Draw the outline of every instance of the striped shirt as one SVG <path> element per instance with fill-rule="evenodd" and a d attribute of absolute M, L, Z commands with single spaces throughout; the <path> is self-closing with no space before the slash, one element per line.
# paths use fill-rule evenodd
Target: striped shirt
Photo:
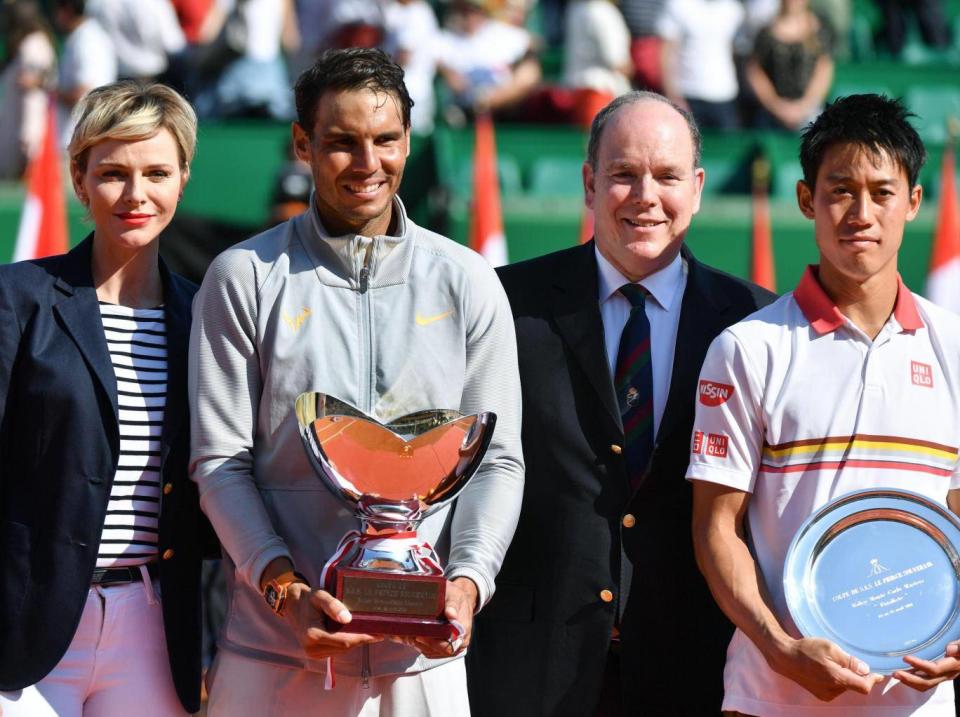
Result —
<path fill-rule="evenodd" d="M 101 302 L 100 311 L 112 365 L 116 376 L 119 414 L 120 453 L 100 542 L 97 567 L 140 565 L 154 560 L 157 554 L 158 532 L 161 489 L 160 462 L 160 445 L 167 391 L 167 358 L 165 312 L 163 308 L 136 309 Z"/>

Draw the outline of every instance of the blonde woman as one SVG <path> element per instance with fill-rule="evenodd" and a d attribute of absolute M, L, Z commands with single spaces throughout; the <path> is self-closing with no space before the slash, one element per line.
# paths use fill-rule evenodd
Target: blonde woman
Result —
<path fill-rule="evenodd" d="M 158 254 L 159 235 L 172 218 L 187 181 L 195 146 L 196 120 L 189 103 L 163 85 L 123 81 L 94 89 L 79 103 L 69 152 L 74 190 L 93 222 L 93 232 L 66 255 L 0 266 L 0 710 L 5 717 L 60 715 L 91 717 L 134 714 L 140 717 L 184 714 L 199 709 L 200 661 L 199 569 L 202 544 L 207 544 L 195 488 L 187 477 L 188 427 L 186 392 L 186 350 L 194 285 L 169 271 Z"/>

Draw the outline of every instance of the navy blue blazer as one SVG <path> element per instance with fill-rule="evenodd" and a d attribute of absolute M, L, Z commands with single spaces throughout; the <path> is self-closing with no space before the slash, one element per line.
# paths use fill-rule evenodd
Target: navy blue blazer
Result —
<path fill-rule="evenodd" d="M 97 557 L 100 537 L 119 454 L 117 389 L 91 275 L 92 236 L 68 253 L 46 259 L 0 266 L 0 652 L 0 690 L 16 690 L 35 683 L 51 671 L 64 654 L 78 626 Z M 185 710 L 199 710 L 201 629 L 200 572 L 202 554 L 213 549 L 212 531 L 200 512 L 196 486 L 188 478 L 187 350 L 195 285 L 169 271 L 161 259 L 168 346 L 168 390 L 161 444 L 162 497 L 159 530 L 159 551 L 171 556 L 159 563 L 165 633 L 176 690 Z"/>
<path fill-rule="evenodd" d="M 650 462 L 639 486 L 631 491 L 622 452 L 624 435 L 608 363 L 599 300 L 594 242 L 498 269 L 515 317 L 523 401 L 522 441 L 526 468 L 523 505 L 517 530 L 496 581 L 496 594 L 476 619 L 467 665 L 472 714 L 476 717 L 524 716 L 579 717 L 594 714 L 601 694 L 613 626 L 618 624 L 623 714 L 707 717 L 720 714 L 725 653 L 733 628 L 715 604 L 695 563 L 691 535 L 692 489 L 686 479 L 697 384 L 704 355 L 715 335 L 775 298 L 769 292 L 699 263 L 684 246 L 688 275 L 681 306 L 669 393 Z M 693 662 L 697 676 L 677 666 Z"/>

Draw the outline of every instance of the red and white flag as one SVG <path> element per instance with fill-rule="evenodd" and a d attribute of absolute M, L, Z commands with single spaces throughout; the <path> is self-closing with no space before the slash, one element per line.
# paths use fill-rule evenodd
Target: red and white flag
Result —
<path fill-rule="evenodd" d="M 769 177 L 769 163 L 761 158 L 754 161 L 753 170 L 752 203 L 753 215 L 750 281 L 771 291 L 776 291 L 776 285 L 768 191 Z"/>
<path fill-rule="evenodd" d="M 476 116 L 475 127 L 475 138 L 472 217 L 469 243 L 470 247 L 482 255 L 494 266 L 500 266 L 508 263 L 507 248 L 503 227 L 499 186 L 497 174 L 497 155 L 492 117 L 487 112 Z"/>
<path fill-rule="evenodd" d="M 66 201 L 61 176 L 61 168 L 58 149 L 55 116 L 55 101 L 50 97 L 43 142 L 40 151 L 31 161 L 27 169 L 26 178 L 27 191 L 20 219 L 13 257 L 13 262 L 65 253 L 68 248 L 68 236 L 66 218 Z"/>
<path fill-rule="evenodd" d="M 957 192 L 954 148 L 952 140 L 945 146 L 942 159 L 940 191 L 937 222 L 933 242 L 929 272 L 927 278 L 925 294 L 930 301 L 960 314 L 960 211 Z"/>

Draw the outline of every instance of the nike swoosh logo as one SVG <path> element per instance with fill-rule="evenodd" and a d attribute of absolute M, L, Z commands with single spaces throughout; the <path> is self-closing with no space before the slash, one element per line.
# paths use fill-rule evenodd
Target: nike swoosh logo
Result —
<path fill-rule="evenodd" d="M 421 316 L 418 311 L 415 317 L 417 325 L 424 326 L 434 323 L 450 316 L 454 313 L 452 309 L 447 311 L 433 316 L 425 317 Z"/>

